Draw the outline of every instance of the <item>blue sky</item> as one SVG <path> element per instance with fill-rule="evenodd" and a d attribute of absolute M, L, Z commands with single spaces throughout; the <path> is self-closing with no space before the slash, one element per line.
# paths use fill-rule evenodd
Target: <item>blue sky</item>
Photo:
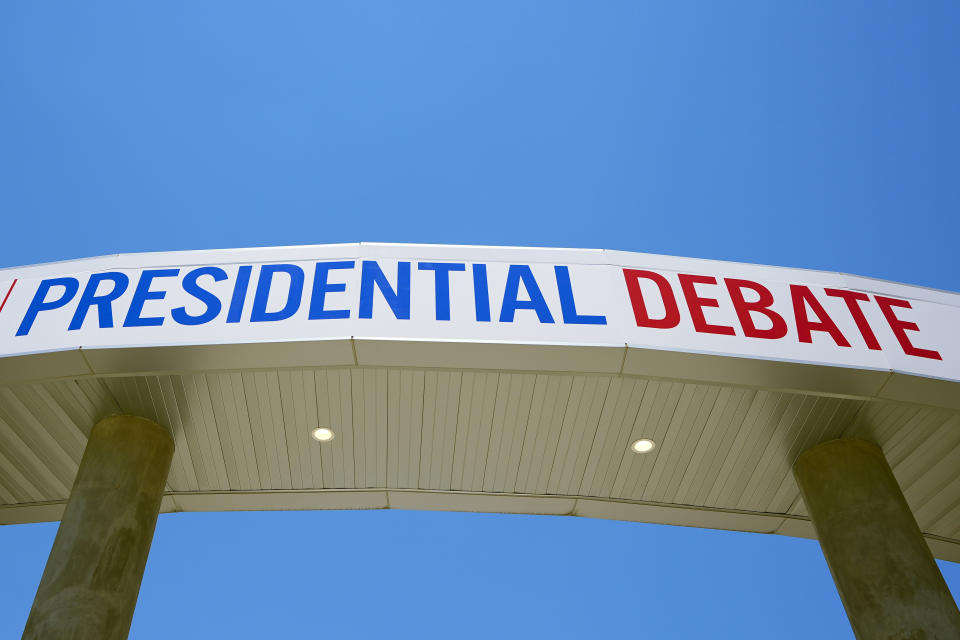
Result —
<path fill-rule="evenodd" d="M 960 291 L 955 242 L 960 228 L 960 83 L 960 7 L 956 3 L 582 2 L 232 2 L 3 3 L 0 11 L 0 267 L 119 252 L 359 241 L 598 247 L 843 271 Z M 392 512 L 180 515 L 161 517 L 131 637 L 317 637 L 586 637 L 852 638 L 816 542 L 777 537 L 562 518 Z M 0 527 L 0 637 L 19 635 L 56 528 L 54 524 Z M 955 593 L 960 592 L 960 565 L 940 564 Z"/>

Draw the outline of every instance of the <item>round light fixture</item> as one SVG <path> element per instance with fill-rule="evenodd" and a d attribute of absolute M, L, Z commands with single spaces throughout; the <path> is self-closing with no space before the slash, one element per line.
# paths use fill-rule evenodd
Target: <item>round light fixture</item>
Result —
<path fill-rule="evenodd" d="M 328 428 L 324 427 L 319 427 L 312 430 L 311 435 L 314 439 L 320 442 L 326 442 L 330 441 L 334 439 L 335 435 L 334 431 Z"/>
<path fill-rule="evenodd" d="M 645 453 L 652 451 L 656 446 L 655 442 L 649 439 L 638 439 L 630 445 L 630 448 L 633 452 L 638 454 Z"/>

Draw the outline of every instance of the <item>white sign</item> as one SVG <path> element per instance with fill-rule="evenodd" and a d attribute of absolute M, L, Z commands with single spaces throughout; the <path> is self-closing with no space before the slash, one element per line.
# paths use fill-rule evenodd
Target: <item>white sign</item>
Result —
<path fill-rule="evenodd" d="M 893 371 L 960 381 L 960 295 L 840 274 L 611 251 L 357 244 L 281 248 L 133 254 L 0 270 L 0 356 L 79 348 L 273 342 L 354 337 L 446 341 L 596 345 L 617 345 Z"/>

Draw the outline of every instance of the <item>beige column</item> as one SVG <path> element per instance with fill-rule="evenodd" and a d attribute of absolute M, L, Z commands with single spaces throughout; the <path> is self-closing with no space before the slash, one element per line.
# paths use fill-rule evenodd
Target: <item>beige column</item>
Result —
<path fill-rule="evenodd" d="M 861 640 L 897 639 L 960 640 L 960 613 L 880 448 L 872 443 L 856 439 L 840 439 L 823 443 L 801 454 L 794 467 L 795 477 L 856 637 Z"/>
<path fill-rule="evenodd" d="M 24 639 L 109 640 L 127 639 L 174 449 L 174 443 L 168 431 L 152 421 L 134 416 L 122 415 L 105 418 L 94 426 L 80 464 L 77 475 L 23 634 Z"/>

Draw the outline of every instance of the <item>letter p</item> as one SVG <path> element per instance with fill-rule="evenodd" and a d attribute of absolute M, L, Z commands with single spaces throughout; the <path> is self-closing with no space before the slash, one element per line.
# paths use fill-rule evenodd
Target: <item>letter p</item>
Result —
<path fill-rule="evenodd" d="M 28 334 L 39 312 L 63 307 L 75 297 L 79 288 L 79 282 L 76 278 L 66 277 L 62 278 L 42 279 L 17 331 L 15 336 L 22 336 Z M 63 287 L 63 292 L 59 297 L 47 301 L 47 297 L 52 287 Z"/>

